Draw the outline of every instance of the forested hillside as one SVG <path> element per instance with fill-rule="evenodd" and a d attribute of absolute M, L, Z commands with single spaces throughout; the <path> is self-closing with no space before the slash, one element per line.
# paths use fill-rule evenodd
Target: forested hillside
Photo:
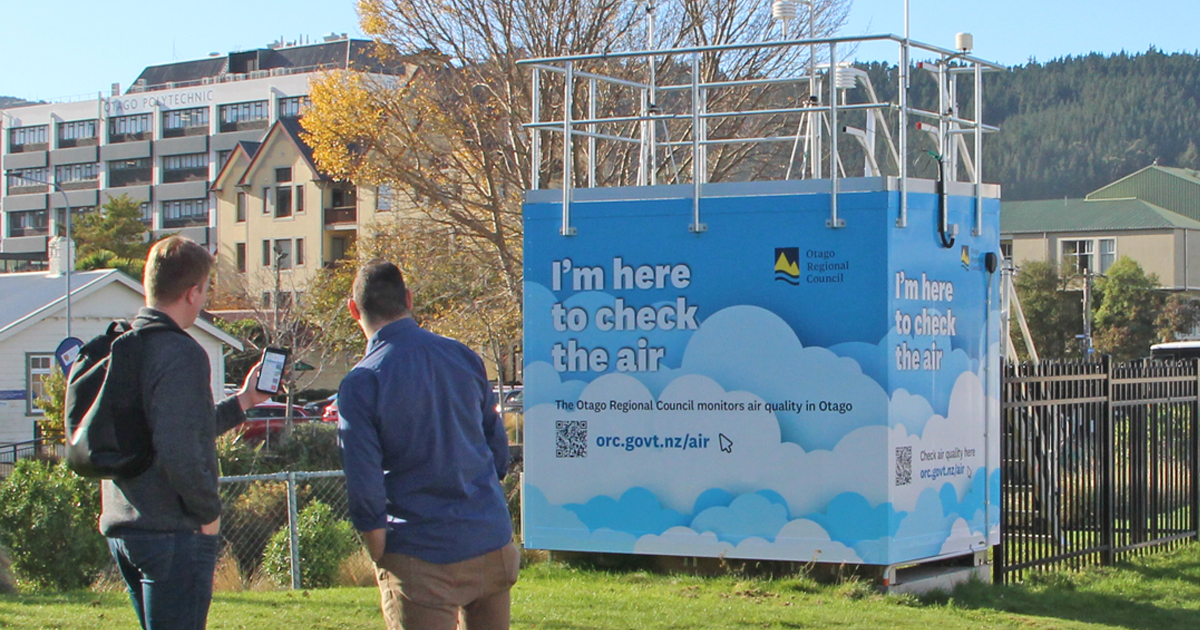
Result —
<path fill-rule="evenodd" d="M 16 97 L 4 96 L 0 95 L 0 109 L 27 102 L 24 100 Z"/>
<path fill-rule="evenodd" d="M 1160 165 L 1200 169 L 1200 55 L 1189 53 L 1166 54 L 1153 50 L 1141 54 L 1090 55 L 1029 64 L 984 75 L 984 121 L 1002 127 L 1002 132 L 986 137 L 984 179 L 1003 184 L 1003 198 L 1011 200 L 1081 197 L 1095 189 L 1157 161 Z M 881 99 L 894 99 L 896 66 L 875 63 L 866 67 Z M 911 97 L 918 107 L 936 109 L 936 83 L 924 72 L 914 72 Z M 933 166 L 917 157 L 917 171 L 928 177 Z M 970 112 L 974 105 L 964 98 L 961 111 Z M 962 92 L 970 93 L 969 82 L 964 81 Z M 926 148 L 923 144 L 913 152 L 918 154 Z"/>

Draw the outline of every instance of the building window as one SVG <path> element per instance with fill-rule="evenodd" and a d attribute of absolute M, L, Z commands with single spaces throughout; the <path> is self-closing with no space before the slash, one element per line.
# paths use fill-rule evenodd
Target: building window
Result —
<path fill-rule="evenodd" d="M 1116 260 L 1115 239 L 1099 239 L 1100 259 L 1100 268 L 1099 270 L 1101 274 L 1107 273 L 1108 270 Z"/>
<path fill-rule="evenodd" d="M 292 243 L 290 239 L 278 239 L 274 241 L 274 249 L 279 269 L 291 269 L 293 265 L 292 252 Z"/>
<path fill-rule="evenodd" d="M 1106 273 L 1116 259 L 1115 238 L 1103 238 L 1101 239 L 1083 239 L 1065 240 L 1061 242 L 1061 266 L 1066 272 L 1079 274 L 1086 273 Z M 1099 260 L 1095 255 L 1099 250 Z"/>
<path fill-rule="evenodd" d="M 347 256 L 348 248 L 348 240 L 344 237 L 333 237 L 331 241 L 330 253 L 332 261 L 344 260 Z"/>
<path fill-rule="evenodd" d="M 150 158 L 139 158 L 135 159 L 108 161 L 108 187 L 119 187 L 139 185 L 148 185 L 152 183 L 152 167 Z"/>
<path fill-rule="evenodd" d="M 246 256 L 247 252 L 246 247 L 246 243 L 235 243 L 235 249 L 236 269 L 238 273 L 246 273 Z"/>
<path fill-rule="evenodd" d="M 139 114 L 135 115 L 117 116 L 109 118 L 108 128 L 109 142 L 115 143 L 144 140 L 150 139 L 153 131 L 151 114 Z"/>
<path fill-rule="evenodd" d="M 263 187 L 262 192 L 262 214 L 269 214 L 271 211 L 271 195 L 272 189 L 269 187 Z"/>
<path fill-rule="evenodd" d="M 95 119 L 78 121 L 62 122 L 57 125 L 57 148 L 67 148 L 79 146 L 92 146 L 97 144 L 97 123 Z"/>
<path fill-rule="evenodd" d="M 289 166 L 284 168 L 276 168 L 275 171 L 277 183 L 286 183 L 292 181 L 292 170 Z"/>
<path fill-rule="evenodd" d="M 53 354 L 27 354 L 26 403 L 26 415 L 40 415 L 44 412 L 37 407 L 37 400 L 45 394 L 44 382 L 51 374 L 54 361 Z"/>
<path fill-rule="evenodd" d="M 208 226 L 208 208 L 207 199 L 200 198 L 197 199 L 162 201 L 163 224 L 164 228 L 176 228 L 194 226 Z"/>
<path fill-rule="evenodd" d="M 1080 274 L 1095 271 L 1093 248 L 1093 240 L 1088 240 L 1064 240 L 1061 245 L 1062 251 L 1062 268 L 1067 272 Z"/>
<path fill-rule="evenodd" d="M 13 169 L 7 172 L 7 186 L 9 195 L 45 192 L 48 187 L 48 173 L 46 168 Z"/>
<path fill-rule="evenodd" d="M 246 209 L 247 199 L 247 194 L 244 192 L 238 192 L 236 198 L 235 221 L 239 223 L 246 221 L 247 217 Z"/>
<path fill-rule="evenodd" d="M 291 187 L 287 186 L 281 186 L 276 189 L 275 194 L 275 218 L 289 217 L 292 215 L 291 192 Z"/>
<path fill-rule="evenodd" d="M 183 109 L 163 111 L 162 116 L 162 138 L 168 138 L 195 135 L 207 135 L 209 131 L 209 107 Z"/>
<path fill-rule="evenodd" d="M 225 165 L 228 161 L 232 153 L 232 150 L 218 150 L 217 153 L 217 170 L 219 171 L 224 168 Z"/>
<path fill-rule="evenodd" d="M 377 188 L 376 201 L 376 211 L 381 212 L 390 212 L 393 208 L 393 188 L 389 185 L 381 185 Z"/>
<path fill-rule="evenodd" d="M 294 246 L 294 262 L 296 266 L 301 266 L 305 264 L 305 257 L 304 238 L 296 238 Z"/>
<path fill-rule="evenodd" d="M 8 140 L 10 153 L 47 150 L 49 146 L 48 141 L 48 125 L 36 125 L 38 126 L 17 127 L 9 129 Z"/>
<path fill-rule="evenodd" d="M 203 153 L 188 154 L 167 156 L 163 157 L 163 166 L 162 183 L 208 180 L 208 155 Z"/>
<path fill-rule="evenodd" d="M 65 236 L 66 232 L 66 210 L 63 208 L 56 208 L 54 212 L 55 228 L 56 235 L 61 236 Z M 91 213 L 95 211 L 95 206 L 79 206 L 70 208 L 72 220 L 77 226 L 79 220 L 83 215 Z"/>
<path fill-rule="evenodd" d="M 294 195 L 295 213 L 302 213 L 305 211 L 304 202 L 304 189 L 303 185 L 297 185 L 294 190 Z"/>
<path fill-rule="evenodd" d="M 271 292 L 262 292 L 261 297 L 261 306 L 264 308 L 269 308 L 271 304 Z"/>
<path fill-rule="evenodd" d="M 148 202 L 142 202 L 139 207 L 141 215 L 142 222 L 148 225 L 152 224 L 153 220 L 152 205 Z"/>
<path fill-rule="evenodd" d="M 268 268 L 272 267 L 272 259 L 271 244 L 270 240 L 264 240 L 262 242 L 262 265 L 264 268 Z"/>
<path fill-rule="evenodd" d="M 18 211 L 9 211 L 5 213 L 8 219 L 8 237 L 35 236 L 48 236 L 48 210 Z"/>
<path fill-rule="evenodd" d="M 1012 260 L 1012 250 L 1013 246 L 1011 240 L 1004 240 L 1000 242 L 1000 252 L 1002 259 L 1008 260 Z"/>
<path fill-rule="evenodd" d="M 298 96 L 294 97 L 282 97 L 277 100 L 279 118 L 298 118 L 309 105 L 310 101 L 308 96 Z"/>
<path fill-rule="evenodd" d="M 265 129 L 269 118 L 267 101 L 263 100 L 225 105 L 220 105 L 220 132 L 228 132 L 252 129 Z"/>
<path fill-rule="evenodd" d="M 55 167 L 55 181 L 65 189 L 92 188 L 96 187 L 100 166 L 96 163 L 79 163 L 75 164 L 59 165 Z"/>

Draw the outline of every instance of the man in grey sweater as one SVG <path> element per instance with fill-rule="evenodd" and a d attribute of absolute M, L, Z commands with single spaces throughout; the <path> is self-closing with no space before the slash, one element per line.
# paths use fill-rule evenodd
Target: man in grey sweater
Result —
<path fill-rule="evenodd" d="M 175 235 L 158 242 L 149 252 L 144 275 L 146 307 L 141 309 L 132 325 L 137 329 L 155 321 L 172 329 L 145 335 L 141 391 L 130 395 L 141 395 L 153 436 L 155 459 L 151 468 L 135 478 L 102 482 L 102 511 L 99 523 L 124 579 L 144 630 L 205 628 L 219 541 L 220 507 L 215 437 L 246 420 L 243 411 L 270 398 L 252 387 L 256 365 L 237 394 L 214 405 L 210 382 L 210 362 L 204 349 L 183 330 L 193 325 L 205 303 L 213 262 L 212 256 L 196 242 Z"/>

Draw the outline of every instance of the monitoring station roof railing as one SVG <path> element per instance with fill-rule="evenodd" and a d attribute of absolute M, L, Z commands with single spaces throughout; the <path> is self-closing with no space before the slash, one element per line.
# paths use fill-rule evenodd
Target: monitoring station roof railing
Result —
<path fill-rule="evenodd" d="M 571 235 L 570 206 L 575 187 L 648 186 L 691 183 L 693 190 L 693 231 L 705 231 L 699 213 L 703 186 L 714 181 L 807 179 L 825 181 L 831 198 L 829 228 L 843 227 L 837 211 L 842 177 L 897 177 L 901 198 L 897 226 L 906 226 L 909 167 L 914 157 L 927 154 L 936 161 L 939 182 L 968 182 L 974 186 L 978 230 L 984 194 L 982 136 L 998 129 L 983 123 L 982 73 L 1005 68 L 970 54 L 970 36 L 960 36 L 958 51 L 888 35 L 797 39 L 679 48 L 582 54 L 519 61 L 532 72 L 532 120 L 524 126 L 531 132 L 532 189 L 563 189 L 563 235 Z M 895 101 L 880 99 L 869 73 L 838 55 L 867 42 L 895 45 L 899 74 Z M 936 103 L 913 106 L 908 85 L 921 74 L 936 81 Z M 933 60 L 912 63 L 914 51 Z M 744 64 L 730 73 L 730 58 Z"/>

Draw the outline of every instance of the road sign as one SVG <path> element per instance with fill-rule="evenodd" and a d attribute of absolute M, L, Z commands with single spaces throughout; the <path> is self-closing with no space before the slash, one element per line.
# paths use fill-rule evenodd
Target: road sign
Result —
<path fill-rule="evenodd" d="M 55 352 L 55 356 L 59 366 L 64 375 L 69 373 L 71 367 L 78 356 L 80 350 L 84 344 L 83 340 L 73 337 L 66 337 L 59 345 Z"/>

